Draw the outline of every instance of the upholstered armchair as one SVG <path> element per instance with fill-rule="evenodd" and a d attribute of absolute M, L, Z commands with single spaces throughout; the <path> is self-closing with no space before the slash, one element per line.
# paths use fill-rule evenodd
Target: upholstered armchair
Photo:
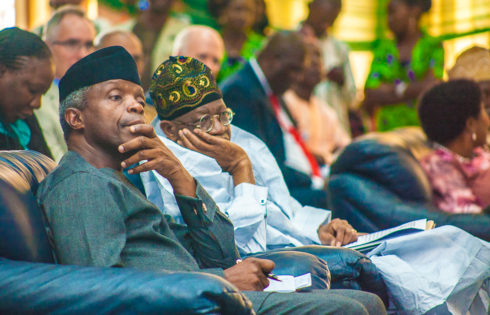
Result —
<path fill-rule="evenodd" d="M 372 133 L 362 137 L 348 145 L 340 154 L 331 167 L 331 172 L 328 184 L 329 207 L 333 210 L 334 216 L 348 220 L 358 231 L 367 232 L 372 232 L 396 226 L 413 220 L 425 218 L 435 221 L 437 226 L 448 225 L 453 225 L 463 229 L 472 234 L 485 240 L 490 240 L 490 216 L 483 214 L 479 215 L 463 214 L 450 214 L 443 212 L 432 204 L 432 191 L 428 180 L 418 160 L 430 151 L 424 135 L 420 128 L 411 127 L 385 133 Z"/>

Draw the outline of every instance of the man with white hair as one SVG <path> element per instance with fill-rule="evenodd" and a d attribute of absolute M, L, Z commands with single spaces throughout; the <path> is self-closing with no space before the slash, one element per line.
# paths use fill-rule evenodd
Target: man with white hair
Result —
<path fill-rule="evenodd" d="M 182 30 L 177 36 L 173 46 L 172 55 L 180 55 L 192 57 L 197 59 L 208 66 L 214 75 L 216 77 L 220 69 L 225 50 L 223 39 L 217 31 L 207 26 L 199 25 L 191 25 Z"/>

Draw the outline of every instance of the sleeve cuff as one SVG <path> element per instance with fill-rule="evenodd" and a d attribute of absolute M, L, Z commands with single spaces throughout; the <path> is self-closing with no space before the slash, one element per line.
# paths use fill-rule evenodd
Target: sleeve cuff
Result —
<path fill-rule="evenodd" d="M 196 198 L 190 197 L 188 196 L 176 195 L 176 199 L 180 210 L 183 217 L 187 225 L 197 227 L 210 225 L 213 221 L 215 214 L 216 214 L 217 206 L 215 202 L 196 179 Z"/>
<path fill-rule="evenodd" d="M 268 188 L 248 183 L 242 183 L 240 184 L 234 188 L 234 192 L 235 196 L 246 196 L 253 197 L 260 205 L 265 206 L 267 201 L 268 192 Z"/>

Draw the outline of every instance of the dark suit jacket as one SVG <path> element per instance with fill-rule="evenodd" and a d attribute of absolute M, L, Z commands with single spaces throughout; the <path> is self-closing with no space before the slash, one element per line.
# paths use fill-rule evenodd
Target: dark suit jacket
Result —
<path fill-rule="evenodd" d="M 282 131 L 276 118 L 272 107 L 267 96 L 253 70 L 250 63 L 246 63 L 242 69 L 230 77 L 222 83 L 221 88 L 223 94 L 223 98 L 227 106 L 233 109 L 236 114 L 233 121 L 233 124 L 255 135 L 264 141 L 276 159 L 280 167 L 291 194 L 303 204 L 326 208 L 326 193 L 322 190 L 317 190 L 310 188 L 312 183 L 310 176 L 306 174 L 299 172 L 285 165 L 286 157 Z M 283 101 L 280 99 L 282 107 L 285 108 Z"/>

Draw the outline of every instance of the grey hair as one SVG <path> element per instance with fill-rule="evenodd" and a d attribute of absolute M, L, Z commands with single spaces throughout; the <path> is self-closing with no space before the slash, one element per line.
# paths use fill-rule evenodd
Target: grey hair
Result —
<path fill-rule="evenodd" d="M 79 110 L 83 110 L 87 105 L 87 95 L 90 87 L 83 87 L 69 94 L 61 103 L 59 109 L 59 117 L 60 123 L 66 140 L 71 130 L 70 125 L 66 122 L 65 118 L 65 114 L 66 110 L 70 108 L 74 108 Z"/>
<path fill-rule="evenodd" d="M 74 15 L 87 20 L 93 25 L 93 23 L 87 16 L 83 9 L 78 6 L 72 5 L 65 5 L 55 11 L 50 19 L 46 24 L 45 30 L 43 35 L 43 39 L 47 41 L 51 41 L 55 40 L 54 36 L 55 31 L 65 16 Z"/>

